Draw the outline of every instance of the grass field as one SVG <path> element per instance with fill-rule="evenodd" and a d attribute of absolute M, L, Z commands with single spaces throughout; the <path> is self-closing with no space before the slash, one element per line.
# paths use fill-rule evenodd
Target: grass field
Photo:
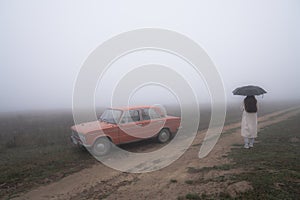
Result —
<path fill-rule="evenodd" d="M 0 140 L 0 197 L 6 196 L 9 197 L 15 194 L 32 188 L 38 185 L 47 184 L 62 178 L 67 175 L 78 171 L 96 162 L 89 153 L 83 149 L 75 148 L 70 142 L 70 132 L 69 127 L 73 124 L 72 113 L 61 111 L 59 112 L 50 112 L 46 115 L 40 112 L 31 113 L 13 114 L 2 116 L 0 118 L 1 127 Z"/>
<path fill-rule="evenodd" d="M 231 184 L 246 182 L 251 185 L 251 189 L 241 193 L 237 193 L 235 197 L 228 193 L 221 193 L 217 195 L 207 195 L 203 192 L 200 196 L 197 191 L 189 193 L 184 196 L 179 196 L 178 199 L 226 199 L 230 200 L 235 199 L 286 199 L 291 199 L 289 200 L 299 199 L 300 195 L 300 132 L 299 134 L 300 127 L 299 123 L 300 119 L 300 115 L 298 115 L 289 119 L 267 127 L 259 132 L 259 138 L 256 142 L 254 148 L 248 149 L 244 149 L 242 144 L 234 144 L 231 151 L 227 157 L 232 161 L 228 164 L 211 167 L 206 167 L 199 169 L 190 168 L 187 170 L 191 173 L 200 173 L 219 170 L 222 171 L 230 170 L 232 171 L 237 170 L 242 172 L 240 173 L 228 174 L 220 176 L 207 180 L 190 180 L 186 181 L 186 184 L 203 184 L 209 182 L 228 182 Z"/>
<path fill-rule="evenodd" d="M 246 170 L 246 172 L 235 176 L 227 177 L 230 179 L 238 181 L 245 180 L 250 182 L 253 188 L 254 189 L 241 195 L 236 199 L 299 199 L 300 195 L 300 134 L 299 130 L 300 114 L 298 116 L 263 129 L 260 133 L 258 142 L 253 149 L 248 150 L 240 148 L 234 148 L 229 156 L 233 159 L 234 163 L 232 167 L 237 168 L 242 168 Z"/>
<path fill-rule="evenodd" d="M 47 184 L 51 182 L 56 181 L 70 174 L 90 166 L 97 161 L 86 151 L 73 146 L 70 141 L 70 126 L 74 124 L 71 111 L 46 111 L 44 112 L 34 112 L 12 113 L 5 114 L 0 115 L 0 197 L 12 197 L 16 194 L 33 188 L 40 185 Z M 241 114 L 238 106 L 233 106 L 228 109 L 225 123 L 229 123 L 240 120 Z M 210 115 L 208 110 L 201 113 L 201 121 L 199 125 L 199 129 L 203 129 L 207 127 L 209 121 Z M 282 105 L 278 106 L 270 105 L 265 107 L 260 112 L 261 115 L 275 111 L 285 107 L 289 107 L 289 105 Z M 238 157 L 238 150 L 234 150 L 233 158 L 242 159 Z M 295 155 L 287 153 L 286 159 Z M 177 112 L 171 109 L 169 114 L 174 114 Z M 260 148 L 265 148 L 269 147 L 259 147 L 259 143 L 254 152 Z M 299 162 L 294 157 L 294 162 Z M 260 151 L 265 151 L 269 149 L 264 149 Z M 246 152 L 251 154 L 252 152 Z"/>

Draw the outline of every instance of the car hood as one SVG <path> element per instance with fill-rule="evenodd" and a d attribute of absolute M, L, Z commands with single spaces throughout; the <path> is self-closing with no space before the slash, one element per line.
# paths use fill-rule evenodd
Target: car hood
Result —
<path fill-rule="evenodd" d="M 94 122 L 90 122 L 78 124 L 71 127 L 71 129 L 78 132 L 79 133 L 86 134 L 91 132 L 95 132 L 101 130 L 103 130 L 111 128 L 116 127 L 116 126 L 117 125 L 104 122 L 96 121 L 92 121 Z"/>

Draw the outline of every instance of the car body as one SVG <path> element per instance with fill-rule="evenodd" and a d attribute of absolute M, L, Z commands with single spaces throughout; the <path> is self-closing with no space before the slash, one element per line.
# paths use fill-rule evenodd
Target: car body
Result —
<path fill-rule="evenodd" d="M 96 121 L 78 124 L 71 127 L 72 132 L 71 139 L 74 144 L 88 148 L 97 156 L 99 156 L 107 154 L 111 146 L 111 142 L 116 145 L 133 142 L 140 140 L 157 137 L 158 141 L 162 143 L 166 142 L 179 130 L 181 119 L 178 117 L 172 116 L 168 116 L 161 107 L 155 106 L 135 106 L 131 107 L 109 108 L 104 111 L 100 118 Z"/>

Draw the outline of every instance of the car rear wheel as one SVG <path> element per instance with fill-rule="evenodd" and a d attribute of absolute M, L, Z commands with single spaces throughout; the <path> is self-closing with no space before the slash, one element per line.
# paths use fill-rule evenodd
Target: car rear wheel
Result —
<path fill-rule="evenodd" d="M 108 138 L 104 137 L 97 139 L 95 143 L 94 143 L 92 147 L 92 151 L 93 155 L 98 156 L 103 156 L 105 155 L 110 151 L 111 147 L 111 143 Z"/>
<path fill-rule="evenodd" d="M 163 143 L 164 143 L 170 140 L 171 135 L 169 130 L 167 129 L 162 129 L 159 133 L 157 138 L 158 140 L 158 142 Z"/>

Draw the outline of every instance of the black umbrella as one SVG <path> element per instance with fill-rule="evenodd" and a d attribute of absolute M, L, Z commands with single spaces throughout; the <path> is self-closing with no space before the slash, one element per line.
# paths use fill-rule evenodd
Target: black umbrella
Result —
<path fill-rule="evenodd" d="M 236 95 L 250 96 L 257 95 L 261 95 L 265 93 L 268 93 L 262 88 L 257 86 L 247 85 L 249 86 L 245 86 L 237 88 L 233 91 L 233 94 Z"/>

